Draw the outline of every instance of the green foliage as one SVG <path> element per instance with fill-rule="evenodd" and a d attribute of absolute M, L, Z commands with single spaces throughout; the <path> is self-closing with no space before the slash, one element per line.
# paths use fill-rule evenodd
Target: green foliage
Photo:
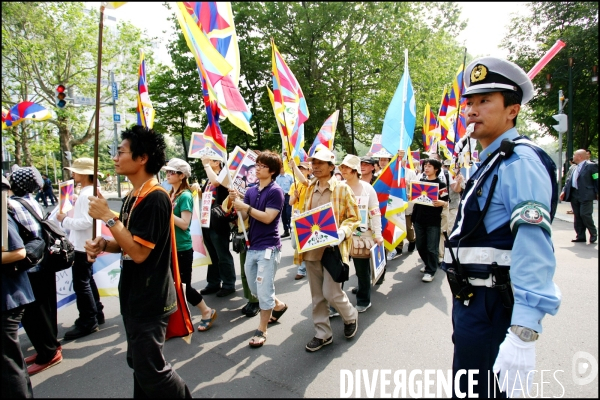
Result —
<path fill-rule="evenodd" d="M 511 34 L 504 39 L 502 44 L 511 54 L 509 58 L 527 71 L 532 68 L 535 64 L 559 38 L 567 44 L 542 70 L 533 80 L 537 95 L 528 105 L 531 110 L 531 118 L 542 126 L 538 136 L 547 136 L 558 137 L 558 133 L 551 127 L 557 123 L 551 116 L 558 113 L 558 91 L 562 90 L 565 98 L 569 97 L 568 87 L 569 79 L 569 57 L 573 57 L 572 80 L 572 97 L 563 112 L 568 113 L 569 106 L 572 106 L 573 149 L 588 148 L 597 156 L 598 152 L 598 86 L 591 83 L 592 66 L 598 65 L 598 2 L 533 2 L 528 5 L 532 16 L 525 18 L 519 17 L 512 20 L 510 29 Z M 547 79 L 547 74 L 551 75 L 552 88 L 548 91 L 544 89 Z M 567 134 L 563 135 L 564 144 L 561 148 L 566 148 Z"/>
<path fill-rule="evenodd" d="M 87 13 L 82 2 L 2 2 L 2 107 L 6 108 L 25 100 L 37 102 L 55 112 L 53 118 L 41 125 L 42 129 L 54 133 L 45 140 L 58 144 L 62 155 L 62 163 L 66 165 L 67 161 L 64 157 L 64 151 L 73 151 L 74 158 L 78 156 L 76 148 L 89 142 L 95 136 L 94 107 L 69 104 L 63 109 L 55 108 L 55 88 L 60 83 L 67 87 L 68 96 L 96 97 L 96 85 L 99 13 L 96 9 Z M 150 48 L 150 41 L 143 37 L 139 29 L 126 22 L 120 22 L 115 30 L 104 27 L 102 52 L 103 56 L 102 78 L 109 80 L 109 70 L 113 69 L 122 80 L 120 101 L 125 102 L 134 100 L 140 48 Z M 33 162 L 28 145 L 31 138 L 30 129 L 40 130 L 40 122 L 30 123 L 21 123 L 20 129 L 12 129 L 3 133 L 11 138 L 15 146 L 15 156 L 19 162 L 28 165 Z M 101 88 L 101 102 L 111 101 L 111 90 L 105 86 Z M 151 61 L 151 51 L 145 57 Z M 22 149 L 25 158 L 20 160 Z"/>

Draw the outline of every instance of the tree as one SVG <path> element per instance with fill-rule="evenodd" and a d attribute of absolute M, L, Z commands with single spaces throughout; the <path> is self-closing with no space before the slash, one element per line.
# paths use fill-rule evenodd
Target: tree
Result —
<path fill-rule="evenodd" d="M 563 90 L 564 96 L 568 97 L 568 58 L 573 57 L 573 98 L 568 100 L 572 105 L 573 148 L 589 148 L 598 153 L 598 86 L 591 84 L 592 66 L 598 65 L 598 2 L 534 2 L 527 4 L 532 14 L 528 17 L 516 17 L 511 21 L 510 34 L 502 41 L 502 47 L 510 51 L 510 59 L 528 71 L 559 38 L 567 44 L 544 68 L 533 81 L 537 94 L 528 104 L 533 120 L 542 126 L 541 136 L 557 137 L 558 133 L 551 127 L 557 123 L 551 116 L 558 112 L 558 90 Z M 551 74 L 552 87 L 549 91 L 545 90 L 547 74 Z M 565 143 L 568 135 L 563 135 Z M 561 142 L 560 149 L 565 148 Z"/>
<path fill-rule="evenodd" d="M 56 116 L 47 122 L 55 126 L 59 141 L 63 164 L 68 165 L 64 152 L 86 143 L 94 136 L 94 106 L 68 106 L 63 109 L 56 108 L 55 88 L 60 84 L 65 85 L 71 95 L 81 95 L 95 98 L 96 89 L 95 80 L 96 75 L 99 13 L 95 9 L 86 14 L 83 3 L 55 2 L 4 2 L 2 9 L 2 102 L 4 109 L 24 100 L 35 101 L 55 111 Z M 135 91 L 129 90 L 137 86 L 137 67 L 139 63 L 139 48 L 149 47 L 149 40 L 142 37 L 141 31 L 128 23 L 120 22 L 115 32 L 105 28 L 103 44 L 103 78 L 107 79 L 110 67 L 126 79 L 120 90 L 125 98 L 133 99 Z M 26 152 L 29 136 L 24 132 L 10 132 L 16 145 Z M 101 103 L 111 99 L 110 89 L 102 88 Z M 23 131 L 30 126 L 25 125 Z M 146 57 L 151 59 L 151 53 Z"/>

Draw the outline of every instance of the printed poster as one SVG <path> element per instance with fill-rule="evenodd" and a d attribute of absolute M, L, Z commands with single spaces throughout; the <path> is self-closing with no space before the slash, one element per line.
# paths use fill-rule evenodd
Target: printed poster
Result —
<path fill-rule="evenodd" d="M 206 192 L 202 194 L 202 198 L 200 206 L 201 206 L 200 211 L 200 219 L 201 227 L 206 228 L 210 227 L 211 210 L 212 202 L 212 192 Z"/>
<path fill-rule="evenodd" d="M 339 238 L 337 232 L 338 228 L 332 208 L 331 202 L 301 214 L 296 217 L 292 218 L 292 225 L 298 252 L 301 253 L 328 245 L 337 242 Z"/>
<path fill-rule="evenodd" d="M 359 209 L 360 222 L 359 227 L 360 228 L 368 229 L 368 196 L 355 196 L 356 201 Z"/>
<path fill-rule="evenodd" d="M 59 183 L 59 207 L 60 213 L 66 213 L 72 209 L 74 205 L 74 180 L 72 179 L 67 181 Z"/>
<path fill-rule="evenodd" d="M 248 188 L 260 184 L 256 174 L 256 168 L 255 164 L 256 162 L 257 154 L 251 150 L 247 150 L 247 151 L 234 176 L 233 183 L 233 188 L 237 190 L 244 197 Z"/>
<path fill-rule="evenodd" d="M 434 201 L 438 200 L 438 184 L 434 183 L 419 181 L 413 181 L 409 183 L 411 187 L 410 196 L 410 201 L 416 204 L 421 204 L 429 206 L 433 206 Z"/>
<path fill-rule="evenodd" d="M 202 229 L 200 219 L 200 199 L 196 191 L 193 197 L 193 211 L 190 226 L 190 231 L 192 239 L 193 255 L 193 267 L 211 264 L 211 260 L 204 243 Z"/>
<path fill-rule="evenodd" d="M 230 154 L 228 160 L 228 169 L 233 172 L 236 172 L 239 167 L 241 164 L 245 155 L 246 155 L 246 151 L 245 151 L 238 146 L 236 146 L 232 152 Z"/>
<path fill-rule="evenodd" d="M 370 249 L 371 253 L 371 267 L 372 285 L 374 286 L 384 271 L 386 262 L 385 248 L 383 242 L 381 245 L 376 244 Z"/>

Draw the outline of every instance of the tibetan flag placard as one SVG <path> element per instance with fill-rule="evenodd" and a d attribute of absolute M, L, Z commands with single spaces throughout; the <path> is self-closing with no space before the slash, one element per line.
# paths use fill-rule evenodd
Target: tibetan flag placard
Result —
<path fill-rule="evenodd" d="M 74 180 L 73 179 L 60 183 L 59 184 L 59 209 L 61 213 L 66 213 L 73 208 L 74 202 Z"/>
<path fill-rule="evenodd" d="M 228 161 L 228 169 L 231 171 L 237 171 L 237 170 L 241 164 L 243 159 L 246 154 L 246 152 L 238 146 L 237 145 L 231 153 L 230 153 Z"/>
<path fill-rule="evenodd" d="M 292 225 L 298 252 L 300 253 L 325 246 L 338 241 L 337 226 L 331 202 L 301 214 L 292 220 Z"/>
<path fill-rule="evenodd" d="M 414 181 L 410 183 L 411 185 L 411 189 L 410 200 L 411 202 L 425 205 L 429 206 L 433 206 L 434 201 L 438 200 L 438 183 L 422 182 Z"/>
<path fill-rule="evenodd" d="M 194 132 L 192 134 L 188 153 L 188 157 L 193 158 L 200 158 L 204 156 L 208 156 L 215 155 L 221 156 L 225 160 L 226 156 L 216 143 L 215 143 L 213 138 L 208 135 L 206 131 L 204 133 Z M 224 141 L 226 145 L 227 142 L 227 135 L 222 135 Z"/>

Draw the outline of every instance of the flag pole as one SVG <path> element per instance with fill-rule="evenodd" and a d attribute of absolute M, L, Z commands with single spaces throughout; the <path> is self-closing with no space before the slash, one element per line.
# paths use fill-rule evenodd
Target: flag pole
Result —
<path fill-rule="evenodd" d="M 404 52 L 405 58 L 405 62 L 403 78 L 404 78 L 403 93 L 403 98 L 401 114 L 400 132 L 400 136 L 399 151 L 402 150 L 404 133 L 405 128 L 404 123 L 404 117 L 406 105 L 407 97 L 407 86 L 408 78 L 407 74 L 408 68 L 408 49 L 405 49 Z M 398 186 L 400 183 L 400 175 L 398 172 Z M 399 161 L 401 162 L 404 157 Z"/>
<path fill-rule="evenodd" d="M 102 52 L 102 45 L 103 25 L 104 11 L 105 7 L 104 3 L 101 3 L 100 10 L 98 42 L 97 67 L 96 94 L 95 121 L 94 153 L 93 195 L 94 196 L 98 195 L 97 185 L 98 169 L 98 161 L 99 153 L 98 155 L 99 140 L 100 118 L 100 100 L 101 78 Z M 92 224 L 92 240 L 96 238 L 96 219 L 93 219 Z"/>

